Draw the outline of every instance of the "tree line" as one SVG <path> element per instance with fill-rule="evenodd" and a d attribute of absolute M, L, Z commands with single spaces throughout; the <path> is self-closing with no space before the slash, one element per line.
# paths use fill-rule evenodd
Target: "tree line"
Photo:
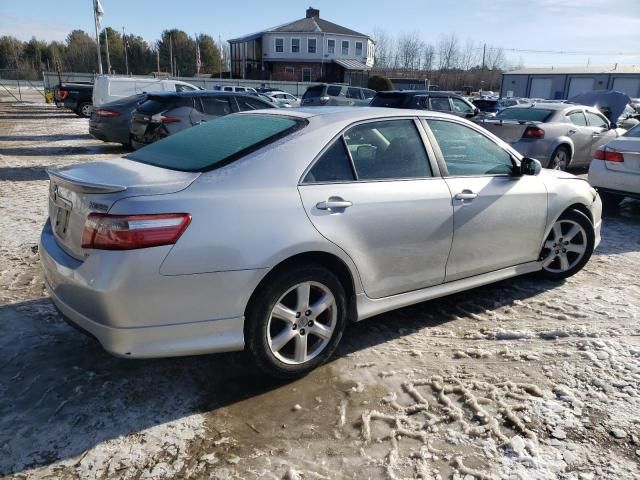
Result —
<path fill-rule="evenodd" d="M 411 78 L 428 79 L 430 83 L 444 90 L 460 90 L 469 85 L 475 89 L 495 90 L 499 88 L 501 73 L 507 68 L 522 68 L 522 61 L 516 66 L 508 62 L 502 48 L 475 42 L 471 39 L 463 43 L 455 33 L 440 36 L 437 42 L 429 43 L 422 40 L 418 32 L 404 32 L 396 36 L 390 34 L 377 26 L 372 34 L 375 42 L 375 56 L 374 73 L 394 78 Z"/>
<path fill-rule="evenodd" d="M 120 32 L 107 26 L 100 34 L 101 54 L 104 72 L 107 73 L 107 38 L 111 73 L 124 74 L 128 73 L 138 75 L 145 75 L 158 71 L 184 77 L 194 76 L 198 71 L 198 58 L 200 63 L 199 74 L 216 74 L 227 69 L 221 56 L 221 46 L 210 35 L 202 34 L 192 37 L 182 30 L 176 29 L 163 30 L 159 40 L 151 44 L 138 35 Z M 10 36 L 0 36 L 0 69 L 4 69 L 0 76 L 7 78 L 13 74 L 25 79 L 40 79 L 42 71 L 84 72 L 93 73 L 98 72 L 97 50 L 95 38 L 81 30 L 73 30 L 63 42 L 55 41 L 47 42 L 34 38 L 25 42 Z M 8 68 L 17 72 L 7 72 Z"/>

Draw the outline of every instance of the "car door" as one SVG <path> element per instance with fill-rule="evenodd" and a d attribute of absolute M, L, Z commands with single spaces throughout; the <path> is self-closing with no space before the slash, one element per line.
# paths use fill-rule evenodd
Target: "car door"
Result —
<path fill-rule="evenodd" d="M 571 166 L 577 166 L 584 165 L 588 158 L 590 160 L 593 131 L 588 125 L 583 109 L 570 110 L 565 114 L 565 118 L 569 123 L 566 134 L 572 140 L 574 147 L 573 157 L 571 162 Z"/>
<path fill-rule="evenodd" d="M 451 120 L 429 119 L 427 123 L 449 187 L 453 198 L 454 220 L 454 233 L 451 251 L 447 262 L 445 280 L 449 282 L 499 269 L 537 260 L 539 255 L 546 223 L 547 207 L 547 193 L 543 182 L 537 176 L 515 176 L 511 174 L 513 165 L 511 154 L 504 148 L 477 128 Z"/>
<path fill-rule="evenodd" d="M 450 103 L 449 98 L 444 96 L 430 96 L 430 110 L 448 113 L 452 113 L 452 109 Z"/>
<path fill-rule="evenodd" d="M 592 141 L 589 155 L 584 163 L 589 164 L 596 150 L 601 146 L 604 145 L 618 136 L 615 128 L 611 130 L 609 121 L 601 114 L 588 111 L 585 111 L 585 113 L 589 127 L 592 131 Z"/>
<path fill-rule="evenodd" d="M 438 174 L 432 151 L 426 149 L 423 140 L 424 131 L 415 119 L 407 118 L 366 122 L 350 127 L 326 147 L 304 177 L 299 187 L 301 198 L 310 220 L 322 235 L 345 251 L 357 266 L 366 294 L 373 299 L 440 284 L 444 281 L 445 269 L 453 232 L 453 210 L 449 190 L 445 182 Z"/>

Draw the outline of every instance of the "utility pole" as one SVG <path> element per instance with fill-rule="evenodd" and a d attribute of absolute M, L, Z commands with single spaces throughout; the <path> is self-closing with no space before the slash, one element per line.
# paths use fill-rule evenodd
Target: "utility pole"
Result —
<path fill-rule="evenodd" d="M 156 53 L 157 71 L 158 76 L 160 73 L 160 57 L 159 53 L 160 45 L 158 41 L 156 44 Z"/>
<path fill-rule="evenodd" d="M 125 32 L 125 28 L 123 25 L 123 43 L 125 56 L 126 74 L 129 75 L 128 52 L 127 51 L 127 41 Z"/>
<path fill-rule="evenodd" d="M 219 59 L 219 66 L 220 64 L 219 73 L 219 78 L 222 79 L 222 68 L 224 57 L 224 49 L 221 40 L 221 35 L 219 35 L 219 54 L 220 52 Z"/>
<path fill-rule="evenodd" d="M 104 29 L 105 35 L 105 42 L 106 50 L 107 70 L 107 74 L 111 74 L 111 70 L 110 57 L 109 51 L 108 32 L 108 28 Z"/>
<path fill-rule="evenodd" d="M 99 29 L 100 19 L 104 14 L 99 0 L 94 0 L 93 4 L 94 16 L 94 22 L 96 38 L 97 53 L 98 61 L 98 70 L 100 75 L 104 74 L 103 73 L 101 54 L 100 42 L 99 33 Z"/>
<path fill-rule="evenodd" d="M 169 44 L 170 68 L 170 72 L 171 76 L 173 76 L 174 70 L 173 53 L 172 50 L 172 37 L 170 34 L 169 39 Z"/>
<path fill-rule="evenodd" d="M 486 48 L 486 42 L 483 47 L 482 67 L 483 72 L 485 68 Z"/>

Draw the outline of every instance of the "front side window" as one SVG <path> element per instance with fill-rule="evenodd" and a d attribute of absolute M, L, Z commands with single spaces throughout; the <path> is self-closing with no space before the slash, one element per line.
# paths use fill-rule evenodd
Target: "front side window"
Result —
<path fill-rule="evenodd" d="M 292 38 L 291 41 L 291 52 L 294 53 L 299 53 L 300 51 L 300 39 L 298 38 Z"/>
<path fill-rule="evenodd" d="M 462 100 L 458 98 L 452 97 L 451 99 L 454 111 L 467 114 L 472 112 L 472 108 L 465 102 Z"/>
<path fill-rule="evenodd" d="M 303 183 L 339 182 L 354 181 L 355 177 L 352 169 L 350 160 L 348 155 L 342 138 L 338 138 L 321 156 L 304 178 Z"/>
<path fill-rule="evenodd" d="M 567 115 L 569 121 L 575 125 L 580 126 L 586 126 L 587 122 L 584 113 L 581 111 L 576 111 L 578 112 L 573 112 Z"/>
<path fill-rule="evenodd" d="M 510 174 L 512 170 L 512 160 L 510 154 L 491 140 L 475 130 L 460 124 L 443 120 L 427 120 L 428 125 L 433 133 L 443 156 L 450 176 L 469 176 Z"/>
<path fill-rule="evenodd" d="M 242 97 L 238 96 L 236 99 L 238 103 L 239 109 L 242 111 L 254 110 L 259 109 L 272 108 L 272 104 L 267 104 L 259 99 L 250 97 Z"/>
<path fill-rule="evenodd" d="M 308 38 L 307 41 L 308 53 L 314 54 L 316 53 L 317 41 L 315 38 Z"/>
<path fill-rule="evenodd" d="M 344 56 L 348 56 L 349 54 L 349 41 L 342 41 L 341 43 L 341 47 L 342 55 Z"/>
<path fill-rule="evenodd" d="M 358 180 L 380 180 L 430 177 L 432 175 L 424 145 L 413 121 L 403 119 L 371 122 L 355 126 L 345 132 L 344 139 L 352 158 Z"/>
<path fill-rule="evenodd" d="M 604 117 L 594 113 L 590 112 L 585 112 L 588 122 L 589 126 L 594 127 L 604 128 L 608 128 L 608 123 Z"/>
<path fill-rule="evenodd" d="M 335 54 L 335 40 L 333 39 L 328 39 L 327 42 L 327 53 L 331 54 Z"/>
<path fill-rule="evenodd" d="M 303 68 L 302 71 L 302 81 L 305 82 L 310 82 L 311 80 L 311 69 L 307 68 Z"/>
<path fill-rule="evenodd" d="M 451 111 L 451 108 L 448 97 L 430 97 L 431 110 L 436 111 Z"/>
<path fill-rule="evenodd" d="M 282 38 L 276 38 L 275 41 L 275 49 L 276 53 L 283 53 L 284 51 L 284 39 Z"/>
<path fill-rule="evenodd" d="M 356 56 L 362 56 L 363 52 L 363 46 L 362 42 L 355 42 L 355 52 Z"/>

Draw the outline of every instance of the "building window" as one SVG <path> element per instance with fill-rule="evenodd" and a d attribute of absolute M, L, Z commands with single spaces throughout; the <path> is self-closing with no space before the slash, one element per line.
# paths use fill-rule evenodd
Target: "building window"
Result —
<path fill-rule="evenodd" d="M 288 75 L 293 75 L 294 73 L 294 67 L 285 67 L 285 73 Z"/>
<path fill-rule="evenodd" d="M 330 54 L 335 54 L 335 40 L 333 39 L 328 39 L 327 42 L 327 53 Z"/>
<path fill-rule="evenodd" d="M 291 41 L 291 53 L 299 53 L 300 51 L 300 39 L 298 38 L 292 38 Z"/>
<path fill-rule="evenodd" d="M 341 43 L 341 47 L 342 55 L 344 56 L 348 56 L 349 54 L 349 41 L 342 41 Z"/>
<path fill-rule="evenodd" d="M 278 53 L 283 53 L 284 51 L 284 38 L 276 38 L 275 41 L 275 52 Z"/>
<path fill-rule="evenodd" d="M 302 71 L 302 81 L 305 82 L 310 82 L 311 80 L 311 69 L 309 68 L 303 68 Z"/>
<path fill-rule="evenodd" d="M 315 54 L 316 53 L 317 41 L 315 38 L 308 38 L 307 41 L 308 49 L 308 53 L 313 54 Z"/>
<path fill-rule="evenodd" d="M 359 57 L 362 56 L 363 52 L 363 46 L 362 42 L 355 42 L 355 55 Z"/>

